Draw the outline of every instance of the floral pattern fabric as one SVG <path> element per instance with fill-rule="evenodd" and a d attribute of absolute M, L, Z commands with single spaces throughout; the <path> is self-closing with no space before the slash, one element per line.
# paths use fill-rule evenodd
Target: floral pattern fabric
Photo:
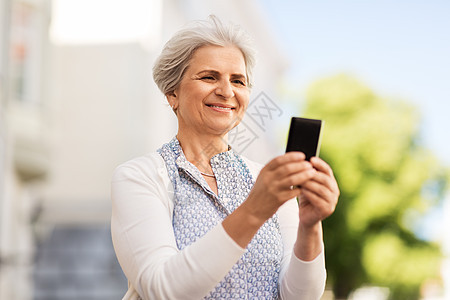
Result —
<path fill-rule="evenodd" d="M 158 151 L 165 161 L 169 176 L 174 188 L 173 229 L 178 248 L 181 250 L 193 243 L 220 223 L 242 203 L 246 198 L 254 184 L 254 180 L 247 166 L 241 157 L 231 149 L 216 155 L 210 161 L 212 169 L 215 175 L 218 189 L 218 196 L 213 192 L 197 168 L 185 158 L 178 140 L 175 137 L 172 141 L 162 146 Z M 278 280 L 283 252 L 283 246 L 276 213 L 260 229 L 247 247 L 245 253 L 224 278 L 204 299 L 277 299 L 279 294 L 278 289 Z"/>

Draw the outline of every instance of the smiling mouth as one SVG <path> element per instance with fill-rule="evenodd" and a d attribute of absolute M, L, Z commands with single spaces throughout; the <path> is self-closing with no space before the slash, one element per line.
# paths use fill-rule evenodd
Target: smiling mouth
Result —
<path fill-rule="evenodd" d="M 234 109 L 233 107 L 226 107 L 213 105 L 209 105 L 207 104 L 208 107 L 219 109 L 224 110 L 228 110 L 230 111 Z"/>

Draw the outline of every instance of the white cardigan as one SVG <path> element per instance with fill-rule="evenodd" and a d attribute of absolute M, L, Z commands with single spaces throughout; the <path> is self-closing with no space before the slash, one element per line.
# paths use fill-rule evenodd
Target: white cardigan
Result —
<path fill-rule="evenodd" d="M 168 175 L 164 160 L 157 152 L 144 156 L 133 159 L 117 167 L 112 178 L 112 212 L 111 227 L 113 243 L 118 260 L 129 282 L 129 288 L 123 299 L 201 299 L 221 281 L 246 250 L 242 248 L 229 237 L 221 223 L 196 242 L 181 251 L 177 249 L 172 226 L 173 204 L 173 187 Z M 309 262 L 300 261 L 293 253 L 293 246 L 296 240 L 298 224 L 298 206 L 296 200 L 292 199 L 283 205 L 277 212 L 284 246 L 284 253 L 280 276 L 280 295 L 282 299 L 320 299 L 325 286 L 326 275 L 323 251 L 317 258 Z M 244 158 L 254 178 L 260 173 L 261 165 Z"/>

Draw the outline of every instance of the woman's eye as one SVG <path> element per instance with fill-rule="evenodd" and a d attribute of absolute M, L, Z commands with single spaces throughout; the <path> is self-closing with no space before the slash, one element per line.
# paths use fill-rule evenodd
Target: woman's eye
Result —
<path fill-rule="evenodd" d="M 241 80 L 234 80 L 233 82 L 237 84 L 245 86 L 245 83 Z"/>
<path fill-rule="evenodd" d="M 204 76 L 200 79 L 207 80 L 213 80 L 216 79 L 212 76 Z"/>

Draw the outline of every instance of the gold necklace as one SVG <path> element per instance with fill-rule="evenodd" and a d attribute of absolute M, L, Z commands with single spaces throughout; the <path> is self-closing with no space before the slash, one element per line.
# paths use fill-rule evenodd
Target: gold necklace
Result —
<path fill-rule="evenodd" d="M 200 171 L 200 172 L 202 175 L 210 177 L 215 178 L 215 175 L 214 174 L 210 174 L 204 173 Z"/>

